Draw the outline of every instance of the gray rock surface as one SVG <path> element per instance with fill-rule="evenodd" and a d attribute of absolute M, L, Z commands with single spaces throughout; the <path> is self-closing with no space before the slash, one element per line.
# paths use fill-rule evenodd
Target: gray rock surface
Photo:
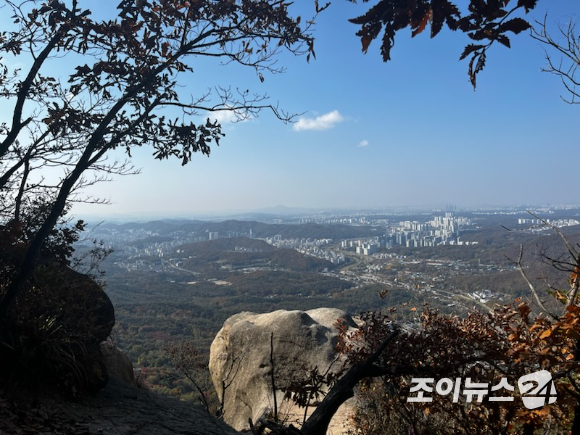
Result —
<path fill-rule="evenodd" d="M 26 400 L 20 399 L 16 400 L 4 394 L 0 394 L 0 434 L 50 434 L 105 435 L 234 435 L 238 433 L 222 422 L 211 416 L 201 407 L 130 386 L 116 379 L 111 379 L 105 388 L 96 395 L 85 398 L 78 402 L 65 401 L 52 395 L 27 396 Z"/>
<path fill-rule="evenodd" d="M 134 368 L 129 358 L 118 348 L 110 338 L 100 344 L 101 353 L 103 354 L 105 367 L 110 378 L 114 378 L 131 385 L 137 386 L 134 374 Z"/>
<path fill-rule="evenodd" d="M 228 318 L 211 345 L 209 366 L 212 380 L 220 398 L 224 397 L 224 420 L 238 430 L 247 430 L 249 417 L 254 422 L 273 413 L 274 400 L 271 376 L 273 369 L 277 393 L 277 402 L 281 417 L 298 418 L 303 411 L 283 400 L 282 389 L 294 380 L 305 377 L 305 373 L 315 367 L 321 372 L 339 370 L 343 364 L 336 360 L 334 349 L 339 334 L 335 326 L 337 319 L 344 318 L 351 326 L 355 326 L 353 321 L 343 310 L 325 308 L 307 311 L 287 311 L 281 310 L 264 314 L 244 312 Z M 270 363 L 272 353 L 274 364 Z M 270 342 L 272 336 L 273 347 Z"/>

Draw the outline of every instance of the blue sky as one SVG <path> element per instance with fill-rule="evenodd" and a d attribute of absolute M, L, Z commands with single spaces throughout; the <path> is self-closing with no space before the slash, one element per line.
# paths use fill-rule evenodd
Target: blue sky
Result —
<path fill-rule="evenodd" d="M 281 55 L 279 63 L 287 68 L 283 75 L 266 75 L 263 84 L 252 71 L 211 64 L 193 65 L 196 70 L 189 88 L 202 90 L 210 84 L 239 86 L 268 95 L 283 108 L 299 115 L 294 124 L 284 124 L 265 111 L 259 118 L 239 123 L 223 123 L 226 136 L 209 158 L 200 155 L 184 168 L 176 161 L 155 162 L 146 147 L 135 152 L 133 162 L 142 171 L 140 175 L 120 178 L 94 187 L 90 193 L 110 199 L 111 206 L 79 205 L 74 208 L 75 215 L 143 216 L 195 216 L 200 214 L 259 209 L 279 205 L 317 209 L 405 206 L 547 204 L 580 204 L 574 160 L 578 149 L 578 107 L 565 104 L 560 97 L 564 90 L 557 78 L 541 71 L 545 63 L 543 47 L 526 34 L 512 37 L 512 48 L 493 47 L 486 68 L 479 76 L 476 92 L 468 81 L 467 62 L 457 60 L 468 39 L 460 33 L 442 32 L 436 39 L 429 39 L 428 31 L 412 39 L 408 30 L 398 34 L 390 63 L 381 62 L 378 41 L 372 42 L 367 55 L 362 54 L 355 27 L 346 20 L 363 12 L 370 5 L 337 0 L 319 17 L 315 31 L 317 60 Z M 580 17 L 578 0 L 542 1 L 532 16 L 542 19 L 547 7 L 549 23 L 563 23 Z M 299 1 L 299 13 L 305 18 L 313 13 L 312 1 Z"/>

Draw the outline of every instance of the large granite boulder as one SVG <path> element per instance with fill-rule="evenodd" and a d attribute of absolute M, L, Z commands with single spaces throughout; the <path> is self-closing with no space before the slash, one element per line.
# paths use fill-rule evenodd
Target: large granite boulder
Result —
<path fill-rule="evenodd" d="M 100 344 L 109 337 L 115 322 L 115 317 L 113 305 L 101 286 L 92 277 L 77 272 L 70 268 L 57 263 L 46 263 L 37 267 L 28 285 L 18 294 L 10 308 L 10 323 L 13 330 L 14 343 L 12 355 L 5 355 L 6 359 L 14 362 L 16 371 L 20 368 L 27 369 L 31 373 L 23 373 L 26 377 L 34 376 L 39 377 L 38 382 L 55 382 L 74 395 L 82 391 L 95 392 L 105 385 L 108 379 L 108 375 Z"/>
<path fill-rule="evenodd" d="M 320 372 L 341 370 L 343 363 L 337 360 L 334 350 L 338 337 L 338 332 L 335 325 L 339 318 L 344 319 L 350 326 L 356 326 L 351 318 L 342 310 L 327 308 L 321 308 L 308 311 L 287 311 L 281 310 L 264 314 L 244 312 L 228 318 L 211 345 L 209 369 L 219 398 L 224 401 L 223 416 L 225 421 L 237 430 L 243 430 L 249 427 L 249 419 L 256 423 L 260 418 L 271 416 L 274 410 L 274 401 L 272 379 L 273 370 L 279 416 L 294 424 L 301 424 L 303 411 L 288 400 L 283 400 L 283 390 L 293 381 L 303 379 L 310 370 L 317 367 Z"/>

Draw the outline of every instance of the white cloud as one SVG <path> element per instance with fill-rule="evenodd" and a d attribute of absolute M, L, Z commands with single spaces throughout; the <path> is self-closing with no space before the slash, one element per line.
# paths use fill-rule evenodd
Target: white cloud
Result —
<path fill-rule="evenodd" d="M 326 130 L 332 128 L 337 124 L 343 121 L 344 117 L 337 111 L 339 110 L 335 110 L 328 113 L 322 115 L 315 118 L 300 118 L 293 126 L 294 131 L 314 130 Z"/>
<path fill-rule="evenodd" d="M 217 111 L 212 113 L 207 116 L 211 120 L 217 120 L 221 124 L 239 122 L 246 121 L 252 118 L 250 115 L 234 111 L 236 110 L 224 110 L 222 111 Z"/>
<path fill-rule="evenodd" d="M 358 143 L 357 147 L 365 147 L 369 145 L 369 141 L 365 139 Z"/>

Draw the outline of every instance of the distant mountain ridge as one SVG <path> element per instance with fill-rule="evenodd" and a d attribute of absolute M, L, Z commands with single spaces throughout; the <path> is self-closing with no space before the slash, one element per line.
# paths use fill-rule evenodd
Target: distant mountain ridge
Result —
<path fill-rule="evenodd" d="M 147 222 L 137 222 L 120 224 L 114 223 L 105 223 L 100 226 L 104 229 L 117 228 L 124 231 L 133 230 L 140 230 L 151 231 L 159 235 L 166 235 L 180 231 L 188 233 L 216 232 L 224 234 L 228 232 L 245 233 L 252 231 L 253 236 L 259 238 L 272 237 L 279 234 L 284 238 L 343 239 L 372 236 L 380 234 L 383 228 L 363 226 L 353 226 L 342 224 L 319 224 L 315 223 L 295 224 L 268 224 L 256 221 L 243 221 L 230 219 L 219 222 L 193 220 L 189 221 L 179 220 L 174 221 L 162 220 Z"/>

